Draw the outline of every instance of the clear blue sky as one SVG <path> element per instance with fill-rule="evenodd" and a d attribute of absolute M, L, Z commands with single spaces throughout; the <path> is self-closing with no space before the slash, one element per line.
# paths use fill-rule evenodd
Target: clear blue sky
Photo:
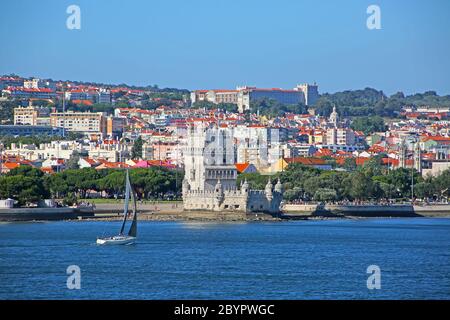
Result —
<path fill-rule="evenodd" d="M 20 75 L 112 83 L 125 83 L 139 85 L 157 84 L 161 87 L 175 87 L 191 89 L 208 88 L 233 88 L 237 85 L 292 88 L 296 83 L 317 81 L 320 92 L 332 92 L 369 86 L 383 90 L 389 94 L 399 91 L 407 93 L 435 90 L 440 94 L 450 94 L 450 0 L 341 0 L 239 0 L 141 0 L 120 1 L 116 0 L 16 0 L 2 2 L 0 12 L 0 74 L 15 73 Z M 381 30 L 368 30 L 366 26 L 367 6 L 375 3 L 381 7 Z M 81 7 L 81 30 L 66 29 L 67 8 L 71 3 Z"/>

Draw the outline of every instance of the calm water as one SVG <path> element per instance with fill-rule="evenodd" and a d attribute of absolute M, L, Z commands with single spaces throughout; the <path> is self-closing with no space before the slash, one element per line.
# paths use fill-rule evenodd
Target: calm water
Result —
<path fill-rule="evenodd" d="M 389 219 L 310 221 L 263 223 L 195 223 L 167 222 L 141 222 L 139 226 L 139 243 L 129 246 L 98 246 L 94 244 L 97 236 L 103 233 L 115 233 L 119 228 L 120 222 L 60 222 L 0 224 L 0 299 L 367 299 L 450 299 L 450 219 L 416 219 Z M 81 290 L 69 290 L 66 286 L 66 267 L 76 264 L 81 268 Z M 381 290 L 368 290 L 366 268 L 373 263 L 381 268 Z"/>

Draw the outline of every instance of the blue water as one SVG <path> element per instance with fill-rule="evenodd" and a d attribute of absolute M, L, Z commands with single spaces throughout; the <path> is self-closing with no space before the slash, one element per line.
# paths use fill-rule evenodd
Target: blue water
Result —
<path fill-rule="evenodd" d="M 113 233 L 119 229 L 120 222 L 61 222 L 0 224 L 0 299 L 450 299 L 450 219 L 413 219 L 377 219 L 247 223 L 139 222 L 139 242 L 130 246 L 96 246 L 95 239 L 104 232 Z M 69 265 L 79 265 L 81 272 L 81 290 L 69 290 L 66 285 L 67 278 L 66 269 Z M 378 265 L 381 270 L 381 290 L 367 290 L 368 265 Z"/>

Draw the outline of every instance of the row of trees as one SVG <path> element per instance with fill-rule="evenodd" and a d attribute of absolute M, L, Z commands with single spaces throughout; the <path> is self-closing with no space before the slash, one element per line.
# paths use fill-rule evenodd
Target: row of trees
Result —
<path fill-rule="evenodd" d="M 76 169 L 69 169 L 62 172 L 51 175 L 44 175 L 41 170 L 27 166 L 21 166 L 12 170 L 4 176 L 0 176 L 0 198 L 13 198 L 19 201 L 20 205 L 37 202 L 37 201 L 51 197 L 68 199 L 85 198 L 89 198 L 91 192 L 103 192 L 109 197 L 121 197 L 124 191 L 125 170 L 96 170 L 92 168 Z M 154 167 L 146 169 L 139 168 L 130 170 L 130 178 L 135 189 L 138 199 L 152 199 L 159 198 L 169 194 L 175 197 L 181 190 L 181 182 L 183 178 L 182 173 L 160 167 Z"/>
<path fill-rule="evenodd" d="M 382 117 L 378 116 L 375 116 L 371 117 L 358 117 L 352 120 L 351 127 L 353 130 L 360 131 L 364 132 L 365 135 L 368 135 L 374 132 L 382 132 L 386 131 L 387 127 Z"/>
<path fill-rule="evenodd" d="M 381 164 L 379 158 L 374 158 L 352 171 L 338 171 L 322 170 L 305 166 L 300 164 L 290 164 L 285 171 L 271 177 L 272 180 L 280 178 L 285 188 L 284 198 L 289 201 L 302 200 L 331 201 L 352 200 L 365 200 L 410 199 L 412 191 L 415 198 L 426 199 L 435 199 L 448 198 L 450 194 L 450 169 L 437 177 L 422 178 L 419 173 L 414 170 L 402 168 L 387 171 Z M 239 175 L 239 184 L 244 178 L 248 180 L 252 188 L 263 189 L 269 177 L 255 173 Z"/>
<path fill-rule="evenodd" d="M 228 103 L 222 103 L 216 104 L 212 102 L 206 101 L 195 101 L 197 102 L 193 103 L 192 107 L 196 109 L 202 109 L 209 110 L 218 109 L 230 112 L 238 112 L 238 108 L 236 104 Z"/>
<path fill-rule="evenodd" d="M 403 106 L 407 105 L 414 106 L 450 106 L 450 95 L 444 96 L 440 96 L 434 91 L 428 91 L 424 93 L 417 93 L 412 95 L 406 96 L 402 92 L 398 92 L 390 96 L 385 95 L 383 92 L 372 88 L 366 88 L 362 90 L 351 90 L 329 94 L 329 93 L 322 94 L 316 104 L 316 110 L 320 115 L 328 116 L 331 112 L 334 104 L 342 116 L 372 116 L 377 115 L 383 117 L 397 117 Z"/>
<path fill-rule="evenodd" d="M 272 99 L 263 98 L 252 102 L 250 108 L 250 113 L 258 113 L 262 116 L 266 116 L 270 118 L 282 116 L 286 113 L 304 114 L 308 113 L 308 109 L 304 103 L 292 104 L 284 104 Z"/>

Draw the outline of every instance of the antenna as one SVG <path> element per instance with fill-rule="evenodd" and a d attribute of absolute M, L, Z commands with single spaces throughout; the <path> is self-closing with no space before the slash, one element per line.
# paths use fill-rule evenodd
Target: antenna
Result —
<path fill-rule="evenodd" d="M 62 106 L 63 110 L 63 138 L 65 138 L 65 85 L 64 82 L 62 86 L 63 92 L 63 102 Z"/>

